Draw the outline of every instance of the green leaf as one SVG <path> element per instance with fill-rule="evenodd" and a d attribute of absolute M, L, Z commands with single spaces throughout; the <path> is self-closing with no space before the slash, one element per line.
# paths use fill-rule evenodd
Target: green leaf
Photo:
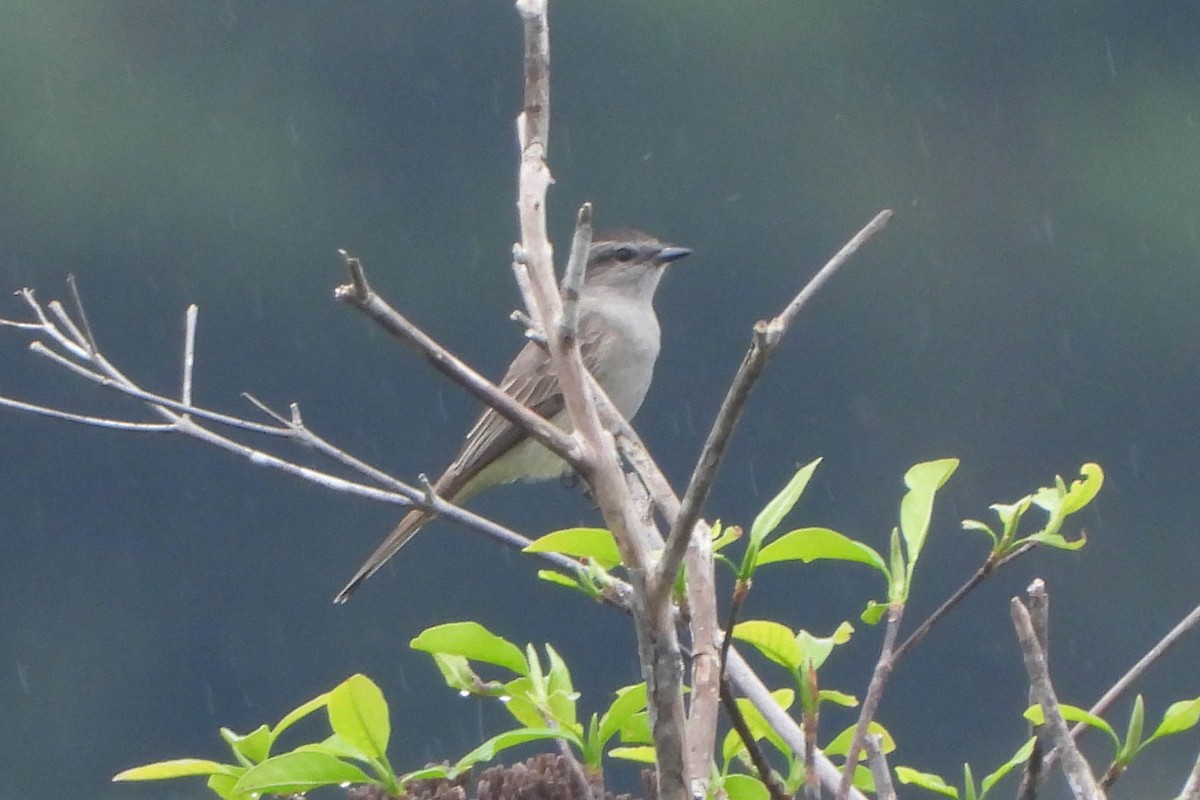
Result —
<path fill-rule="evenodd" d="M 830 529 L 819 527 L 811 527 L 790 531 L 761 549 L 758 558 L 759 565 L 784 561 L 797 560 L 807 563 L 818 560 L 828 559 L 866 564 L 888 575 L 887 565 L 879 554 L 868 546 Z"/>
<path fill-rule="evenodd" d="M 999 542 L 999 537 L 987 524 L 981 521 L 971 519 L 967 519 L 962 521 L 961 525 L 964 530 L 980 531 L 988 535 L 992 540 L 994 549 Z"/>
<path fill-rule="evenodd" d="M 501 697 L 507 711 L 520 723 L 525 727 L 538 728 L 545 726 L 547 721 L 542 714 L 539 707 L 538 692 L 534 685 L 533 679 L 529 677 L 518 677 L 504 685 L 504 693 Z"/>
<path fill-rule="evenodd" d="M 607 752 L 610 757 L 646 764 L 654 764 L 656 760 L 654 748 L 651 746 L 626 746 L 612 748 Z"/>
<path fill-rule="evenodd" d="M 1087 506 L 1095 497 L 1102 487 L 1104 480 L 1104 475 L 1101 467 L 1094 463 L 1086 463 L 1079 468 L 1083 479 L 1072 482 L 1061 504 L 1061 509 L 1064 516 L 1072 514 Z"/>
<path fill-rule="evenodd" d="M 579 558 L 591 558 L 608 570 L 622 563 L 620 554 L 612 533 L 606 529 L 581 527 L 561 530 L 545 534 L 535 540 L 523 550 L 530 553 L 553 552 Z"/>
<path fill-rule="evenodd" d="M 791 670 L 796 670 L 801 667 L 804 655 L 791 630 L 779 623 L 766 620 L 752 620 L 739 623 L 734 627 L 732 635 L 736 639 L 747 642 L 757 649 L 767 658 Z"/>
<path fill-rule="evenodd" d="M 853 724 L 842 731 L 824 747 L 824 752 L 828 755 L 847 756 L 857 725 Z M 876 721 L 872 721 L 868 728 L 868 734 L 878 734 L 881 738 L 881 750 L 886 754 L 895 750 L 895 740 L 883 725 Z M 860 761 L 866 757 L 865 748 L 859 752 Z"/>
<path fill-rule="evenodd" d="M 969 763 L 964 763 L 963 768 L 964 778 L 963 783 L 966 797 L 965 800 L 978 800 L 975 788 L 975 784 L 971 768 Z"/>
<path fill-rule="evenodd" d="M 402 775 L 398 778 L 397 783 L 403 786 L 413 781 L 424 780 L 447 779 L 451 777 L 451 772 L 449 767 L 445 765 L 432 765 Z"/>
<path fill-rule="evenodd" d="M 569 669 L 561 657 L 550 644 L 545 645 L 550 667 L 547 677 L 547 703 L 551 714 L 555 722 L 565 728 L 574 729 L 578 728 L 576 705 L 578 694 L 574 689 Z"/>
<path fill-rule="evenodd" d="M 595 596 L 593 592 L 576 578 L 573 576 L 553 570 L 547 569 L 537 570 L 537 577 L 543 581 L 579 591 L 591 597 Z"/>
<path fill-rule="evenodd" d="M 873 600 L 868 602 L 867 606 L 860 615 L 860 619 L 866 624 L 871 625 L 876 625 L 888 611 L 889 607 L 888 603 L 880 603 Z"/>
<path fill-rule="evenodd" d="M 475 764 L 493 759 L 498 753 L 531 741 L 562 738 L 568 740 L 573 739 L 564 732 L 548 728 L 536 728 L 526 727 L 505 732 L 489 739 L 462 757 L 451 769 L 451 775 L 457 776 L 469 769 Z"/>
<path fill-rule="evenodd" d="M 981 786 L 980 800 L 984 798 L 995 784 L 1012 770 L 1025 764 L 1031 755 L 1036 741 L 1036 737 L 1030 737 L 1016 752 L 1010 759 L 983 779 Z"/>
<path fill-rule="evenodd" d="M 268 757 L 272 741 L 272 737 L 269 729 L 266 725 L 262 725 L 248 734 L 240 735 L 228 728 L 222 727 L 219 734 L 229 745 L 235 754 L 243 759 L 247 766 L 262 762 Z"/>
<path fill-rule="evenodd" d="M 743 774 L 733 774 L 725 777 L 721 784 L 729 800 L 769 800 L 770 794 L 765 785 L 757 778 Z"/>
<path fill-rule="evenodd" d="M 482 692 L 484 683 L 469 665 L 469 661 L 465 657 L 440 653 L 432 653 L 432 658 L 448 687 L 461 693 L 472 694 L 478 694 Z"/>
<path fill-rule="evenodd" d="M 910 583 L 913 570 L 922 550 L 931 520 L 935 493 L 942 487 L 959 465 L 958 459 L 948 458 L 913 465 L 906 473 L 904 480 L 909 490 L 902 499 L 900 511 L 900 527 L 904 538 L 907 558 L 908 578 Z"/>
<path fill-rule="evenodd" d="M 959 794 L 956 788 L 947 784 L 941 776 L 931 773 L 921 772 L 905 766 L 897 766 L 894 771 L 898 781 L 907 785 L 912 785 L 953 798 L 957 799 Z"/>
<path fill-rule="evenodd" d="M 632 745 L 651 744 L 653 740 L 648 717 L 648 712 L 644 710 L 630 716 L 620 728 L 620 741 L 625 744 Z"/>
<path fill-rule="evenodd" d="M 854 628 L 849 622 L 843 621 L 829 637 L 817 637 L 805 630 L 801 630 L 794 636 L 801 651 L 801 663 L 805 666 L 820 670 L 835 646 L 847 643 L 854 632 Z"/>
<path fill-rule="evenodd" d="M 751 528 L 750 538 L 755 547 L 760 546 L 765 539 L 791 510 L 799 499 L 816 468 L 823 459 L 817 458 L 797 471 L 789 482 L 763 509 L 757 516 Z"/>
<path fill-rule="evenodd" d="M 907 599 L 909 581 L 913 567 L 912 562 L 906 565 L 904 549 L 901 545 L 901 535 L 898 527 L 893 527 L 889 543 L 889 581 L 888 594 L 889 604 L 896 602 L 904 603 Z"/>
<path fill-rule="evenodd" d="M 1179 701 L 1170 705 L 1165 713 L 1162 721 L 1148 740 L 1147 743 L 1168 735 L 1176 734 L 1187 730 L 1197 725 L 1200 720 L 1200 697 L 1190 700 Z"/>
<path fill-rule="evenodd" d="M 644 682 L 622 688 L 617 690 L 615 699 L 601 717 L 598 732 L 600 747 L 604 746 L 626 723 L 633 715 L 645 709 L 647 701 L 646 684 Z"/>
<path fill-rule="evenodd" d="M 1106 721 L 1082 708 L 1066 704 L 1060 704 L 1059 709 L 1065 720 L 1069 722 L 1081 722 L 1105 732 L 1113 741 L 1115 750 L 1119 751 L 1121 744 L 1119 737 L 1114 730 Z M 1044 716 L 1040 705 L 1031 705 L 1022 715 L 1034 725 L 1044 725 Z"/>
<path fill-rule="evenodd" d="M 292 752 L 303 752 L 312 751 L 319 752 L 334 756 L 344 760 L 370 761 L 370 756 L 341 737 L 336 734 L 330 734 L 323 742 L 302 744 Z"/>
<path fill-rule="evenodd" d="M 287 795 L 308 792 L 318 787 L 346 784 L 366 783 L 379 784 L 370 778 L 358 767 L 329 754 L 315 751 L 293 751 L 272 758 L 246 771 L 234 787 L 234 793 L 246 794 L 250 793 Z"/>
<path fill-rule="evenodd" d="M 779 735 L 750 701 L 744 698 L 738 698 L 736 702 L 739 710 L 754 740 L 766 739 L 782 754 L 790 758 L 794 755 Z M 723 763 L 727 765 L 732 758 L 746 748 L 736 732 L 730 730 L 723 744 Z M 773 700 L 785 711 L 791 708 L 795 699 L 795 692 L 791 689 L 778 689 L 771 693 Z"/>
<path fill-rule="evenodd" d="M 244 769 L 239 771 L 238 776 L 234 776 L 223 774 L 216 774 L 210 775 L 206 783 L 207 787 L 216 794 L 223 800 L 243 800 L 234 791 L 237 782 L 237 778 Z"/>
<path fill-rule="evenodd" d="M 341 683 L 328 694 L 327 711 L 331 727 L 338 736 L 373 759 L 385 758 L 390 735 L 390 721 L 387 703 L 379 687 L 363 674 L 355 674 Z"/>
<path fill-rule="evenodd" d="M 280 721 L 271 731 L 271 745 L 275 742 L 282 733 L 294 724 L 312 713 L 326 706 L 328 699 L 328 693 L 323 693 L 318 696 L 297 707 L 283 717 Z"/>
<path fill-rule="evenodd" d="M 203 759 L 185 758 L 152 763 L 122 771 L 112 778 L 112 782 L 160 780 L 203 775 L 224 775 L 236 777 L 244 772 L 246 768 Z"/>
<path fill-rule="evenodd" d="M 520 675 L 528 675 L 530 667 L 520 649 L 512 643 L 492 633 L 476 622 L 458 622 L 445 624 L 428 628 L 410 642 L 410 647 L 418 651 L 447 653 L 504 667 Z"/>
<path fill-rule="evenodd" d="M 1033 496 L 1029 495 L 1011 504 L 996 503 L 990 506 L 1000 519 L 1004 527 L 998 545 L 1002 548 L 1007 548 L 1015 539 L 1021 520 L 1032 504 Z"/>
<path fill-rule="evenodd" d="M 1075 551 L 1080 549 L 1086 545 L 1087 539 L 1086 535 L 1081 532 L 1079 538 L 1074 540 L 1068 540 L 1059 533 L 1054 533 L 1042 531 L 1025 537 L 1022 541 L 1036 542 L 1043 545 L 1063 550 L 1071 551 Z"/>
<path fill-rule="evenodd" d="M 739 526 L 735 525 L 724 527 L 719 520 L 714 522 L 711 528 L 711 532 L 713 537 L 712 546 L 714 553 L 719 551 L 740 538 L 743 534 L 743 529 Z"/>
<path fill-rule="evenodd" d="M 837 705 L 845 707 L 855 707 L 859 704 L 856 696 L 838 691 L 832 690 L 818 690 L 818 697 L 820 702 L 831 702 Z"/>
<path fill-rule="evenodd" d="M 1119 763 L 1128 765 L 1137 752 L 1141 744 L 1145 716 L 1144 701 L 1142 694 L 1137 694 L 1131 713 L 1125 740 L 1116 758 Z"/>

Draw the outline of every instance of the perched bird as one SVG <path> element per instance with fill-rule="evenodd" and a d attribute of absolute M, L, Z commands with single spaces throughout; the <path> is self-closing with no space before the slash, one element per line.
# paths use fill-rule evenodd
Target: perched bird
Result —
<path fill-rule="evenodd" d="M 579 303 L 578 337 L 583 363 L 625 417 L 631 418 L 641 405 L 649 387 L 660 346 L 660 328 L 652 301 L 666 266 L 692 253 L 688 248 L 668 245 L 640 231 L 624 230 L 596 235 L 591 246 Z M 489 407 L 468 432 L 461 452 L 432 486 L 438 496 L 458 504 L 493 486 L 516 481 L 541 481 L 559 477 L 571 471 L 566 463 Z M 544 347 L 531 341 L 516 356 L 499 385 L 507 394 L 564 429 L 569 427 L 563 396 Z M 434 517 L 420 509 L 409 512 L 384 540 L 334 600 L 341 604 Z"/>

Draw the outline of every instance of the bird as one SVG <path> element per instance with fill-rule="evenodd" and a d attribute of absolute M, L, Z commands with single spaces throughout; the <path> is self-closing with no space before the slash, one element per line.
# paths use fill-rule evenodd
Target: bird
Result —
<path fill-rule="evenodd" d="M 625 418 L 633 418 L 649 390 L 662 338 L 653 300 L 666 266 L 693 253 L 689 248 L 667 244 L 639 230 L 622 229 L 595 235 L 590 247 L 580 296 L 577 335 L 583 363 Z M 570 466 L 493 409 L 487 407 L 467 433 L 460 452 L 431 487 L 438 496 L 457 505 L 494 486 L 519 481 L 551 480 L 570 473 Z M 565 430 L 570 426 L 561 390 L 544 346 L 531 340 L 520 350 L 498 385 L 506 394 Z M 334 603 L 343 603 L 435 516 L 426 510 L 415 509 L 407 513 L 336 596 Z"/>

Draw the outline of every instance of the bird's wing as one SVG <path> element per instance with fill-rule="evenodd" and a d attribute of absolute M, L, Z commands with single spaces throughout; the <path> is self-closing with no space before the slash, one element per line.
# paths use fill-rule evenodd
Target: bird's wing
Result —
<path fill-rule="evenodd" d="M 482 470 L 525 438 L 525 432 L 510 422 L 493 409 L 487 408 L 467 434 L 462 450 L 443 476 L 444 484 L 438 488 L 451 489 L 442 496 L 452 497 Z M 541 345 L 530 341 L 517 355 L 499 385 L 504 392 L 544 418 L 551 419 L 563 410 L 565 403 L 558 381 L 552 370 L 548 353 Z M 583 364 L 590 371 L 597 358 L 600 344 L 599 337 L 585 328 L 580 333 L 580 345 Z"/>

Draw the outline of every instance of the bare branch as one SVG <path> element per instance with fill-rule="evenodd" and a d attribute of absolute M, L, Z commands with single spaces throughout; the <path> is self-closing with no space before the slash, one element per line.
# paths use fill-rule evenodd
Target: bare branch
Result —
<path fill-rule="evenodd" d="M 567 265 L 562 282 L 561 293 L 563 309 L 560 324 L 560 329 L 564 337 L 574 338 L 577 334 L 579 303 L 587 266 L 588 255 L 592 240 L 592 205 L 585 202 L 578 212 L 577 222 Z"/>
<path fill-rule="evenodd" d="M 708 494 L 729 442 L 751 392 L 767 361 L 796 315 L 820 287 L 824 285 L 859 248 L 885 225 L 892 215 L 891 210 L 883 210 L 824 265 L 780 315 L 769 321 L 759 321 L 754 327 L 751 345 L 729 388 L 704 445 L 682 500 L 682 508 L 671 529 L 660 565 L 651 584 L 653 599 L 668 592 L 675 579 L 695 523 L 699 519 Z"/>
<path fill-rule="evenodd" d="M 1197 606 L 1175 626 L 1158 642 L 1132 667 L 1089 709 L 1089 713 L 1099 716 L 1103 715 L 1117 699 L 1157 661 L 1186 634 L 1200 622 L 1200 606 Z M 1087 726 L 1081 723 L 1076 725 L 1071 731 L 1073 737 L 1077 737 Z M 1052 753 L 1047 761 L 1051 762 L 1057 757 Z"/>
<path fill-rule="evenodd" d="M 773 336 L 782 336 L 798 314 L 809 301 L 840 268 L 849 259 L 887 224 L 893 213 L 889 208 L 880 212 L 835 254 L 773 322 Z"/>
<path fill-rule="evenodd" d="M 109 429 L 148 432 L 169 432 L 174 430 L 174 425 L 167 423 L 141 423 L 77 414 L 21 401 L 6 397 L 0 397 L 0 406 L 57 419 Z"/>
<path fill-rule="evenodd" d="M 860 751 L 875 715 L 894 665 L 893 657 L 893 649 L 905 606 L 901 603 L 892 603 L 888 609 L 888 619 L 883 644 L 860 713 L 853 738 L 847 753 L 845 766 L 837 795 L 838 800 L 846 800 L 849 794 Z"/>
<path fill-rule="evenodd" d="M 893 656 L 894 663 L 898 663 L 909 651 L 925 637 L 936 624 L 966 598 L 966 596 L 985 580 L 1001 568 L 1034 548 L 1034 543 L 1026 543 L 999 560 L 993 560 L 991 555 L 968 580 L 953 593 L 897 647 Z"/>
<path fill-rule="evenodd" d="M 402 342 L 415 350 L 437 370 L 520 428 L 577 469 L 583 466 L 580 448 L 571 436 L 508 395 L 439 344 L 370 289 L 360 260 L 344 251 L 340 251 L 351 274 L 351 284 L 337 287 L 334 297 L 357 308 Z"/>
<path fill-rule="evenodd" d="M 186 311 L 185 334 L 181 396 L 182 403 L 186 405 L 192 405 L 192 397 L 195 351 L 195 342 L 198 312 L 197 304 L 190 304 Z"/>
<path fill-rule="evenodd" d="M 1188 779 L 1180 794 L 1175 800 L 1200 800 L 1200 755 L 1198 755 Z"/>
<path fill-rule="evenodd" d="M 525 307 L 524 312 L 514 311 L 512 317 L 526 326 L 526 338 L 540 337 L 541 344 L 545 345 L 545 336 L 541 329 L 540 320 L 542 316 L 533 287 L 530 276 L 527 255 L 521 243 L 514 243 L 512 250 L 512 271 Z"/>
<path fill-rule="evenodd" d="M 790 800 L 790 796 L 777 775 L 771 767 L 762 750 L 745 720 L 726 681 L 722 681 L 720 694 L 721 702 L 733 729 L 741 740 L 751 763 L 773 800 Z"/>
<path fill-rule="evenodd" d="M 75 309 L 76 314 L 80 322 L 87 346 L 92 352 L 99 350 L 78 290 L 76 279 L 73 273 L 69 273 L 67 277 L 67 284 Z"/>
<path fill-rule="evenodd" d="M 1076 746 L 1060 710 L 1057 698 L 1051 681 L 1045 655 L 1038 641 L 1029 612 L 1019 598 L 1014 597 L 1011 601 L 1010 608 L 1031 686 L 1031 690 L 1043 712 L 1045 727 L 1052 740 L 1062 753 L 1063 769 L 1075 800 L 1104 800 L 1105 794 L 1098 785 L 1090 767 Z"/>
<path fill-rule="evenodd" d="M 91 352 L 93 349 L 82 331 L 71 318 L 60 301 L 54 300 L 49 303 L 48 307 L 52 315 L 57 319 L 59 323 L 70 335 L 75 344 L 87 352 Z"/>
<path fill-rule="evenodd" d="M 792 717 L 775 701 L 768 688 L 751 668 L 736 649 L 731 649 L 725 662 L 725 671 L 736 690 L 748 699 L 794 753 L 803 758 L 807 749 L 803 732 Z M 831 790 L 839 786 L 842 771 L 821 752 L 815 754 L 815 768 L 822 785 Z M 850 800 L 867 800 L 862 793 L 852 787 L 849 792 Z"/>
<path fill-rule="evenodd" d="M 868 762 L 874 782 L 877 800 L 896 800 L 896 794 L 893 786 L 889 767 L 882 749 L 882 738 L 880 734 L 867 734 L 865 744 L 868 756 Z"/>
<path fill-rule="evenodd" d="M 1017 796 L 1018 800 L 1034 800 L 1039 783 L 1043 774 L 1045 748 L 1043 726 L 1030 724 L 1030 734 L 1035 737 L 1033 748 L 1023 770 Z M 1039 578 L 1033 581 L 1027 589 L 1030 602 L 1029 610 L 1036 637 L 1044 655 L 1048 658 L 1049 648 L 1049 600 L 1044 581 Z M 1031 688 L 1029 695 L 1029 703 L 1034 705 L 1037 701 Z"/>

